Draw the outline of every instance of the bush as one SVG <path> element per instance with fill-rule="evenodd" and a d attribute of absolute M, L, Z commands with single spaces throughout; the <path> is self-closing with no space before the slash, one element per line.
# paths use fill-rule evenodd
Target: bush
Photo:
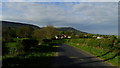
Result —
<path fill-rule="evenodd" d="M 8 54 L 9 50 L 8 51 L 8 46 L 7 48 L 5 42 L 2 42 L 2 54 L 3 56 L 7 54 Z"/>
<path fill-rule="evenodd" d="M 35 46 L 38 45 L 38 40 L 32 39 L 23 39 L 21 43 L 23 45 L 24 49 L 25 52 L 29 50 L 30 48 Z"/>
<path fill-rule="evenodd" d="M 6 55 L 15 56 L 21 53 L 22 51 L 22 46 L 17 42 L 6 42 L 8 43 L 3 42 L 2 49 L 3 53 L 2 53 L 4 57 Z"/>

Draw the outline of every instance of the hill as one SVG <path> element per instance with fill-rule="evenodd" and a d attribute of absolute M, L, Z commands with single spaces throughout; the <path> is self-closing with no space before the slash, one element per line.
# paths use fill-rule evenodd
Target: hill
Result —
<path fill-rule="evenodd" d="M 60 31 L 70 32 L 76 34 L 83 33 L 87 33 L 76 29 L 72 27 L 61 27 L 56 29 Z"/>
<path fill-rule="evenodd" d="M 22 23 L 16 22 L 2 21 L 1 20 L 2 24 L 2 28 L 3 30 L 9 27 L 14 28 L 24 26 L 29 26 L 33 28 L 40 29 L 42 29 L 42 27 L 39 27 L 35 25 Z M 75 34 L 84 33 L 86 34 L 86 32 L 80 31 L 72 27 L 57 27 L 56 29 L 59 31 L 61 31 L 73 33 Z"/>
<path fill-rule="evenodd" d="M 3 29 L 8 27 L 12 27 L 12 28 L 24 26 L 29 26 L 33 28 L 40 28 L 40 27 L 30 24 L 25 24 L 17 22 L 11 22 L 5 21 L 1 21 L 2 23 L 2 27 Z"/>

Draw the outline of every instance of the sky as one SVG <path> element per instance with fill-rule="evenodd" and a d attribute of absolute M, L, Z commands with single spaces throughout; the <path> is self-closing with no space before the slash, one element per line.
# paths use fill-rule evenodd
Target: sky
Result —
<path fill-rule="evenodd" d="M 47 25 L 52 25 L 58 27 L 73 27 L 81 31 L 88 32 L 88 33 L 101 34 L 114 35 L 118 35 L 118 3 L 116 2 L 11 2 L 16 0 L 8 0 L 10 1 L 8 2 L 2 2 L 2 10 L 0 10 L 1 13 L 2 11 L 2 15 L 0 15 L 0 19 L 8 21 L 18 22 L 32 24 L 37 25 L 41 27 L 43 27 Z M 96 0 L 92 0 L 90 1 L 94 1 Z M 19 1 L 21 0 L 17 0 L 17 1 Z M 117 1 L 119 0 L 115 0 Z M 0 4 L 1 6 L 1 2 Z"/>
<path fill-rule="evenodd" d="M 116 2 L 120 1 L 120 0 L 2 0 L 2 2 L 76 2 L 74 1 L 79 2 Z"/>

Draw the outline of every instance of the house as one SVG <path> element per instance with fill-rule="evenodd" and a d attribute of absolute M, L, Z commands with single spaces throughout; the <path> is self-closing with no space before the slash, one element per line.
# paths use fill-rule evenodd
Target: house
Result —
<path fill-rule="evenodd" d="M 97 36 L 92 36 L 93 38 L 97 38 Z"/>
<path fill-rule="evenodd" d="M 101 39 L 102 38 L 98 36 L 97 39 Z"/>
<path fill-rule="evenodd" d="M 103 37 L 99 37 L 98 35 L 97 39 L 103 39 Z"/>
<path fill-rule="evenodd" d="M 55 36 L 55 39 L 70 39 L 72 37 L 64 34 L 61 35 L 59 35 Z"/>
<path fill-rule="evenodd" d="M 55 39 L 58 39 L 60 37 L 56 36 L 55 35 Z"/>
<path fill-rule="evenodd" d="M 70 36 L 66 37 L 70 39 L 72 37 Z"/>

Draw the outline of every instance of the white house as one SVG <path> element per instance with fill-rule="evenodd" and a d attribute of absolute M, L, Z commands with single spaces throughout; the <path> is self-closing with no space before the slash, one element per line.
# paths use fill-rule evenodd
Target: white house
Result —
<path fill-rule="evenodd" d="M 72 37 L 70 36 L 66 37 L 70 39 Z"/>
<path fill-rule="evenodd" d="M 103 38 L 98 36 L 97 39 L 101 39 Z"/>

